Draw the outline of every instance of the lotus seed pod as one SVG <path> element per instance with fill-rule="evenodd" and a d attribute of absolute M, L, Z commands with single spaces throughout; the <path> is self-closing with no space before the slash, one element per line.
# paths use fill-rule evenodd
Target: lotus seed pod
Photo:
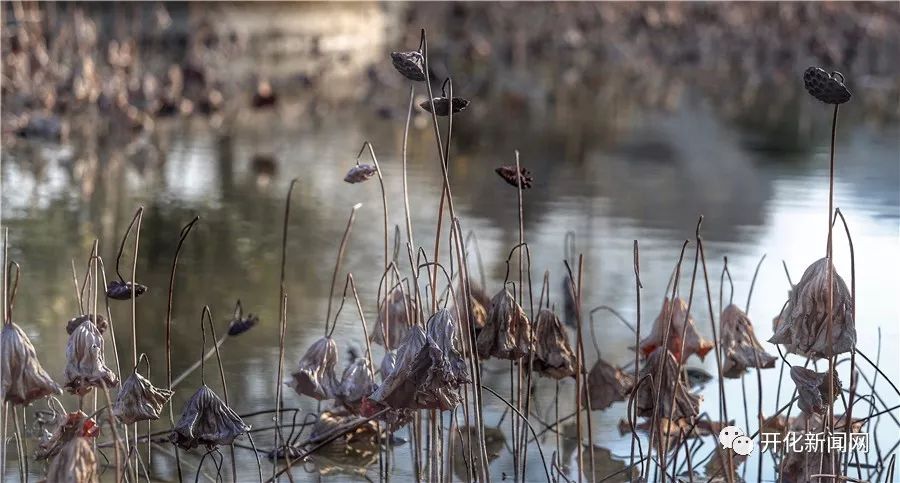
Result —
<path fill-rule="evenodd" d="M 843 83 L 844 79 L 840 73 L 834 72 L 830 74 L 818 67 L 810 67 L 803 73 L 804 85 L 807 91 L 814 97 L 824 103 L 837 105 L 848 102 L 852 96 L 850 92 Z"/>

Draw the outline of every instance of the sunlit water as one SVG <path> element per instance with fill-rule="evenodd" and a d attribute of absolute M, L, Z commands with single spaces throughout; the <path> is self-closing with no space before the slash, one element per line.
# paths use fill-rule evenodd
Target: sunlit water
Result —
<path fill-rule="evenodd" d="M 164 120 L 155 135 L 135 141 L 100 143 L 96 172 L 82 170 L 91 150 L 83 145 L 21 144 L 2 153 L 2 217 L 10 235 L 10 256 L 23 267 L 14 318 L 32 338 L 45 368 L 60 382 L 63 378 L 66 321 L 78 312 L 72 286 L 71 259 L 82 276 L 92 241 L 98 236 L 109 277 L 113 276 L 117 245 L 136 207 L 145 206 L 137 274 L 151 292 L 137 301 L 138 350 L 150 356 L 153 381 L 162 386 L 165 379 L 164 317 L 169 270 L 180 227 L 197 214 L 202 218 L 181 256 L 175 290 L 172 359 L 176 376 L 200 357 L 200 308 L 209 304 L 221 335 L 237 298 L 263 321 L 257 328 L 225 343 L 221 350 L 231 404 L 240 414 L 274 407 L 277 380 L 279 264 L 283 209 L 289 180 L 298 176 L 288 233 L 286 371 L 291 371 L 309 344 L 323 335 L 333 263 L 351 205 L 361 202 L 342 271 L 353 273 L 370 327 L 375 318 L 377 285 L 383 263 L 382 209 L 378 182 L 350 186 L 341 180 L 364 140 L 372 140 L 385 174 L 391 227 L 403 224 L 400 148 L 403 119 L 376 119 L 365 106 L 321 119 L 279 118 L 279 113 L 243 113 L 228 132 L 209 128 L 203 120 Z M 673 113 L 604 114 L 604 125 L 578 127 L 577 134 L 544 134 L 556 120 L 533 118 L 483 135 L 464 113 L 454 120 L 462 134 L 454 138 L 450 171 L 455 205 L 464 230 L 476 232 L 489 293 L 499 289 L 506 271 L 506 255 L 519 238 L 515 190 L 492 173 L 496 165 L 514 163 L 514 148 L 535 177 L 534 188 L 525 193 L 525 237 L 531 248 L 536 297 L 543 271 L 550 270 L 552 302 L 560 307 L 565 233 L 575 231 L 577 251 L 585 256 L 583 310 L 609 304 L 633 322 L 636 315 L 632 241 L 639 240 L 644 331 L 655 317 L 683 241 L 692 238 L 701 214 L 714 306 L 718 307 L 720 269 L 725 255 L 734 281 L 734 302 L 744 306 L 756 263 L 765 254 L 749 312 L 762 342 L 771 336 L 771 321 L 783 305 L 789 286 L 780 262 L 785 261 L 795 283 L 809 264 L 824 255 L 827 223 L 829 108 L 802 97 L 796 116 L 782 121 L 793 128 L 772 140 L 762 125 L 738 125 L 704 104 L 683 102 Z M 847 218 L 855 246 L 858 348 L 874 359 L 882 342 L 882 371 L 897 381 L 900 261 L 897 127 L 864 124 L 850 103 L 838 131 L 835 203 Z M 441 182 L 436 150 L 427 124 L 420 124 L 410 135 L 409 197 L 416 244 L 432 252 Z M 623 366 L 633 359 L 634 333 L 601 311 L 592 321 L 603 358 Z M 626 416 L 624 402 L 593 414 L 594 442 L 622 460 L 628 459 L 630 436 L 620 436 L 617 423 Z M 131 370 L 130 303 L 112 302 L 122 374 Z M 363 334 L 355 310 L 343 310 L 337 324 L 342 372 L 350 346 L 364 350 Z M 538 377 L 535 406 L 544 421 L 553 419 L 554 383 Z M 491 361 L 484 365 L 484 384 L 508 395 L 507 364 Z M 745 427 L 740 380 L 725 380 L 729 416 Z M 704 287 L 697 283 L 692 313 L 705 337 L 711 334 Z M 778 367 L 763 371 L 764 413 L 775 412 Z M 409 444 L 395 449 L 393 477 L 403 482 L 411 477 Z M 842 228 L 835 237 L 836 265 L 849 284 L 850 258 Z M 197 371 L 180 386 L 173 400 L 176 415 L 201 381 Z M 274 154 L 277 170 L 270 179 L 254 170 L 251 160 L 256 153 Z M 485 424 L 497 425 L 504 404 L 485 392 Z M 314 412 L 318 404 L 285 388 L 285 406 Z M 529 451 L 527 480 L 542 481 L 545 473 L 533 445 Z M 561 382 L 560 415 L 573 411 L 574 382 Z M 751 371 L 746 384 L 751 430 L 755 430 L 756 378 Z M 255 479 L 256 469 L 250 452 L 240 451 L 240 480 Z M 512 472 L 512 456 L 505 451 L 490 467 L 497 479 Z M 694 244 L 686 250 L 680 293 L 688 297 Z M 153 470 L 164 477 L 173 477 L 173 460 L 156 451 Z M 718 412 L 716 382 L 702 390 L 704 411 Z M 897 431 L 887 420 L 878 434 L 883 448 L 893 446 Z M 701 361 L 693 357 L 687 364 L 716 373 L 714 356 Z M 747 463 L 746 479 L 756 481 L 758 450 Z M 540 443 L 548 460 L 555 449 L 555 440 L 549 433 Z M 273 436 L 268 432 L 255 436 L 257 447 L 271 448 Z M 785 375 L 779 404 L 789 400 L 793 385 Z M 217 369 L 211 363 L 205 377 L 219 391 Z M 878 387 L 890 406 L 898 399 L 884 384 Z M 298 478 L 317 467 L 311 462 L 294 471 Z M 597 359 L 593 343 L 586 342 L 588 363 Z M 258 428 L 272 423 L 259 416 L 248 421 Z M 771 459 L 765 455 L 764 476 L 772 479 Z M 386 92 L 403 106 L 404 91 Z M 469 256 L 473 276 L 481 277 L 474 257 Z M 377 479 L 377 462 L 368 469 L 367 478 Z M 130 247 L 121 268 L 130 274 Z M 441 261 L 448 262 L 445 228 Z M 843 364 L 840 380 L 849 381 L 848 364 Z M 74 397 L 62 398 L 67 408 L 78 406 Z M 716 443 L 707 437 L 702 455 Z M 375 361 L 381 361 L 382 348 L 375 345 Z M 263 457 L 264 475 L 272 469 Z"/>

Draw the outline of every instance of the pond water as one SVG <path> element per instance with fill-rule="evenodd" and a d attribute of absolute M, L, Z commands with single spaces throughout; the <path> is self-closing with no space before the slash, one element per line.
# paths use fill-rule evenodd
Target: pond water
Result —
<path fill-rule="evenodd" d="M 165 352 L 164 318 L 169 271 L 179 229 L 195 215 L 202 217 L 182 253 L 175 285 L 173 371 L 177 376 L 200 356 L 200 309 L 207 303 L 222 332 L 237 298 L 262 321 L 258 327 L 223 344 L 221 352 L 232 406 L 241 414 L 274 407 L 278 350 L 279 265 L 283 207 L 289 181 L 298 176 L 288 235 L 286 367 L 291 371 L 308 346 L 323 334 L 333 263 L 350 208 L 361 202 L 342 270 L 353 273 L 370 327 L 375 318 L 377 286 L 383 257 L 380 189 L 375 181 L 353 186 L 342 181 L 364 139 L 372 141 L 385 175 L 391 226 L 403 223 L 400 150 L 403 118 L 379 116 L 372 102 L 320 116 L 298 116 L 285 107 L 269 112 L 243 112 L 223 128 L 199 118 L 161 121 L 153 134 L 130 139 L 73 140 L 69 145 L 19 142 L 2 153 L 2 219 L 9 231 L 10 255 L 23 269 L 14 318 L 30 336 L 47 371 L 61 381 L 65 362 L 65 322 L 77 313 L 70 263 L 74 259 L 81 276 L 95 236 L 111 277 L 119 240 L 138 205 L 145 208 L 136 273 L 151 292 L 137 301 L 137 349 L 152 360 L 152 380 L 163 384 Z M 715 306 L 723 256 L 734 279 L 734 302 L 744 306 L 756 263 L 765 254 L 749 313 L 763 342 L 771 336 L 771 321 L 783 305 L 789 287 L 781 262 L 785 262 L 795 283 L 808 265 L 825 254 L 830 108 L 800 95 L 773 120 L 771 113 L 749 113 L 742 119 L 725 116 L 699 92 L 687 92 L 683 101 L 666 111 L 627 106 L 599 114 L 589 124 L 536 114 L 499 127 L 493 119 L 457 116 L 450 168 L 455 205 L 464 230 L 476 233 L 489 293 L 499 289 L 506 271 L 505 258 L 518 239 L 516 192 L 492 172 L 497 165 L 513 163 L 515 148 L 536 180 L 524 198 L 526 237 L 531 249 L 536 294 L 543 271 L 550 270 L 552 301 L 560 307 L 565 233 L 575 232 L 577 252 L 585 254 L 584 310 L 607 304 L 633 322 L 636 312 L 632 257 L 632 240 L 640 241 L 643 322 L 645 331 L 655 317 L 683 241 L 692 238 L 700 214 Z M 881 370 L 896 381 L 900 374 L 892 346 L 899 338 L 900 182 L 898 125 L 870 123 L 850 103 L 843 109 L 837 136 L 835 203 L 847 218 L 855 245 L 858 347 L 873 359 L 883 345 Z M 420 118 L 410 134 L 409 195 L 415 242 L 432 251 L 441 181 L 432 133 Z M 623 366 L 633 359 L 633 332 L 601 311 L 593 319 L 597 347 L 606 360 Z M 593 414 L 594 442 L 627 461 L 631 437 L 619 435 L 618 422 L 626 416 L 624 402 Z M 336 324 L 342 371 L 351 346 L 364 351 L 363 334 L 355 310 L 344 310 Z M 130 303 L 114 303 L 112 310 L 122 371 L 127 373 L 131 358 Z M 554 383 L 538 378 L 535 405 L 545 421 L 553 418 Z M 507 365 L 494 361 L 484 364 L 485 384 L 508 395 Z M 744 427 L 740 380 L 725 381 L 730 416 Z M 705 291 L 698 284 L 692 312 L 703 335 L 710 337 Z M 778 368 L 763 371 L 765 413 L 775 411 Z M 836 231 L 836 265 L 849 284 L 850 258 L 843 230 Z M 409 444 L 396 447 L 394 479 L 410 479 Z M 177 413 L 201 381 L 195 372 L 179 387 L 173 401 Z M 503 403 L 485 393 L 485 423 L 496 426 L 503 413 Z M 318 403 L 285 389 L 285 406 L 315 411 Z M 559 398 L 561 415 L 572 412 L 574 383 L 563 381 Z M 492 475 L 512 474 L 512 457 L 505 450 L 491 466 Z M 544 471 L 532 445 L 526 479 L 541 482 Z M 717 392 L 714 381 L 702 390 L 704 411 L 716 412 Z M 241 451 L 240 478 L 255 478 L 255 465 L 249 452 Z M 157 451 L 153 471 L 172 478 L 172 460 Z M 752 372 L 746 385 L 752 431 L 757 392 Z M 694 244 L 687 249 L 681 288 L 687 298 Z M 407 93 L 400 87 L 379 97 L 402 109 Z M 879 434 L 883 448 L 893 445 L 897 430 L 886 421 Z M 687 362 L 715 374 L 715 357 Z M 746 479 L 756 480 L 758 451 L 747 464 Z M 540 441 L 547 458 L 556 449 L 553 436 Z M 793 387 L 788 378 L 781 388 L 780 404 L 789 399 Z M 257 446 L 271 447 L 271 432 L 255 437 Z M 586 342 L 588 363 L 597 359 L 593 343 Z M 207 380 L 217 380 L 215 367 L 207 365 Z M 131 249 L 127 249 L 122 265 L 130 271 Z M 258 428 L 270 423 L 259 417 L 248 420 Z M 273 164 L 253 160 L 260 154 L 272 157 Z M 881 387 L 889 406 L 897 398 Z M 62 399 L 68 408 L 78 404 L 68 395 Z M 376 462 L 366 476 L 378 478 Z M 766 455 L 765 478 L 773 474 Z M 297 478 L 313 478 L 298 467 Z M 482 276 L 471 256 L 473 275 Z M 344 474 L 335 480 L 366 477 Z M 375 345 L 376 362 L 384 352 Z M 840 378 L 849 381 L 846 364 Z"/>

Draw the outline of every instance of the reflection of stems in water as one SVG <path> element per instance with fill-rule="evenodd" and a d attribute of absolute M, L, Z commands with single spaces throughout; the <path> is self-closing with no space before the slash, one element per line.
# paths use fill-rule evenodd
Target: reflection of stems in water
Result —
<path fill-rule="evenodd" d="M 514 407 L 511 403 L 507 401 L 499 394 L 489 387 L 482 385 L 481 388 L 491 393 L 510 408 L 522 421 L 528 427 L 531 432 L 540 455 L 548 482 L 551 481 L 549 470 L 545 459 L 544 454 L 536 433 L 527 418 Z M 580 440 L 579 445 L 580 447 Z"/>

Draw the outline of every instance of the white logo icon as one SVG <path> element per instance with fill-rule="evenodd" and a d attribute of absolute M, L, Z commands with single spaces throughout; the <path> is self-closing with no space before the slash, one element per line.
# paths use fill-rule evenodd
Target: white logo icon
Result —
<path fill-rule="evenodd" d="M 742 456 L 747 456 L 752 453 L 754 448 L 754 444 L 752 440 L 748 437 L 742 435 L 735 438 L 732 443 L 732 448 L 735 453 Z"/>
<path fill-rule="evenodd" d="M 733 442 L 737 437 L 745 435 L 744 431 L 739 428 L 735 426 L 727 426 L 721 430 L 719 437 L 719 441 L 722 445 L 723 448 L 733 448 Z"/>
<path fill-rule="evenodd" d="M 731 448 L 737 455 L 746 456 L 752 453 L 754 447 L 754 443 L 750 438 L 746 436 L 743 430 L 735 426 L 727 426 L 720 431 L 719 440 L 723 448 Z"/>

